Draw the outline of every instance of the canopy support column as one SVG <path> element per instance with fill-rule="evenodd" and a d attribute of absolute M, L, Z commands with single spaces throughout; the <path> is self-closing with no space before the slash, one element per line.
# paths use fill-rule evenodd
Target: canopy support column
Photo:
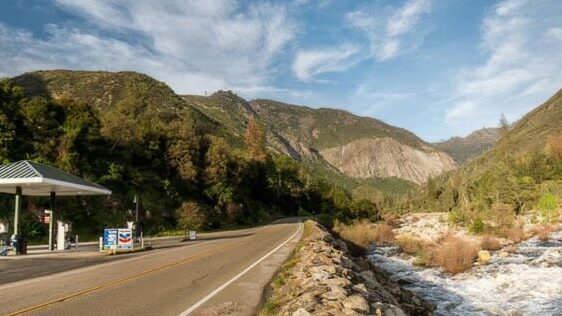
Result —
<path fill-rule="evenodd" d="M 15 204 L 14 225 L 14 235 L 18 236 L 19 234 L 19 220 L 21 211 L 22 203 L 22 188 L 19 186 L 16 187 Z"/>
<path fill-rule="evenodd" d="M 49 250 L 52 251 L 54 250 L 53 237 L 53 232 L 54 212 L 56 200 L 56 194 L 53 190 L 51 193 L 50 191 L 50 208 L 51 214 L 50 212 L 49 229 L 49 239 L 48 237 L 49 243 Z"/>

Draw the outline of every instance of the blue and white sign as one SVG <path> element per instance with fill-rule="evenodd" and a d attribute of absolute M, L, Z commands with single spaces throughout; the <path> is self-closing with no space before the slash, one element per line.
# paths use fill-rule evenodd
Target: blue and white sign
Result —
<path fill-rule="evenodd" d="M 106 250 L 113 250 L 117 249 L 118 241 L 118 229 L 104 229 L 103 244 L 103 249 Z"/>
<path fill-rule="evenodd" d="M 122 250 L 131 250 L 133 249 L 133 245 L 132 230 L 130 229 L 118 229 L 118 240 L 117 249 Z"/>

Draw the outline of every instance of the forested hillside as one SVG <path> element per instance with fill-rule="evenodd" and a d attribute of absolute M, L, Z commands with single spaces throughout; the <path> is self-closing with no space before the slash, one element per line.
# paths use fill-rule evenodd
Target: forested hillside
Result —
<path fill-rule="evenodd" d="M 265 144 L 265 131 L 259 122 L 251 118 L 246 121 L 243 130 L 234 130 L 193 108 L 164 84 L 144 75 L 130 72 L 120 73 L 52 71 L 26 74 L 0 83 L 0 162 L 5 163 L 26 158 L 57 167 L 108 187 L 115 193 L 110 197 L 91 197 L 61 198 L 58 202 L 59 214 L 65 219 L 71 221 L 77 230 L 94 234 L 104 227 L 124 225 L 125 220 L 132 220 L 133 196 L 138 193 L 141 204 L 141 226 L 151 232 L 184 226 L 214 228 L 265 223 L 276 217 L 303 214 L 326 214 L 325 217 L 336 216 L 343 220 L 357 216 L 376 216 L 375 205 L 366 201 L 354 201 L 344 189 L 327 183 L 313 176 L 296 161 L 287 156 L 268 151 Z M 23 230 L 28 237 L 41 236 L 45 228 L 38 222 L 40 206 L 48 205 L 44 199 L 26 199 Z M 0 199 L 0 218 L 10 219 L 12 215 L 12 197 L 4 195 Z"/>
<path fill-rule="evenodd" d="M 475 231 L 480 232 L 487 229 L 501 233 L 508 233 L 516 226 L 515 216 L 530 211 L 534 212 L 534 221 L 547 223 L 556 220 L 557 207 L 562 200 L 562 89 L 546 102 L 525 116 L 511 127 L 494 147 L 462 168 L 431 180 L 412 198 L 412 204 L 415 208 L 432 211 L 448 211 L 452 221 L 468 225 Z"/>

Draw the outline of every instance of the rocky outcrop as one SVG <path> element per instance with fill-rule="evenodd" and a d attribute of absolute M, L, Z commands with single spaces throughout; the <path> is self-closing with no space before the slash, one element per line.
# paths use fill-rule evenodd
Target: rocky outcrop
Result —
<path fill-rule="evenodd" d="M 433 306 L 419 298 L 410 291 L 404 289 L 390 279 L 366 259 L 351 257 L 344 242 L 334 237 L 317 223 L 310 221 L 305 224 L 305 234 L 293 257 L 285 266 L 272 283 L 272 293 L 266 305 L 268 314 L 297 316 L 318 315 L 432 315 Z"/>
<path fill-rule="evenodd" d="M 380 178 L 393 177 L 407 180 L 418 184 L 426 182 L 428 178 L 453 169 L 457 166 L 450 156 L 442 152 L 429 148 L 425 150 L 407 145 L 399 142 L 395 138 L 387 137 L 383 138 L 365 138 L 353 141 L 345 145 L 322 150 L 320 155 L 334 167 L 347 176 L 358 178 L 371 178 L 376 177 Z"/>

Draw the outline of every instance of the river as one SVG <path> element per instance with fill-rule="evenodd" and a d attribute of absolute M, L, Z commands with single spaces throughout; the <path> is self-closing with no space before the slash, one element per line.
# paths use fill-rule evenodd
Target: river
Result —
<path fill-rule="evenodd" d="M 415 267 L 412 263 L 413 259 L 399 256 L 397 247 L 385 247 L 375 248 L 369 258 L 401 284 L 437 306 L 434 315 L 562 315 L 562 231 L 557 231 L 551 235 L 549 241 L 540 241 L 535 237 L 519 244 L 516 252 L 507 258 L 501 258 L 498 252 L 493 252 L 490 264 L 475 267 L 470 271 L 455 275 L 444 274 L 439 269 Z"/>

